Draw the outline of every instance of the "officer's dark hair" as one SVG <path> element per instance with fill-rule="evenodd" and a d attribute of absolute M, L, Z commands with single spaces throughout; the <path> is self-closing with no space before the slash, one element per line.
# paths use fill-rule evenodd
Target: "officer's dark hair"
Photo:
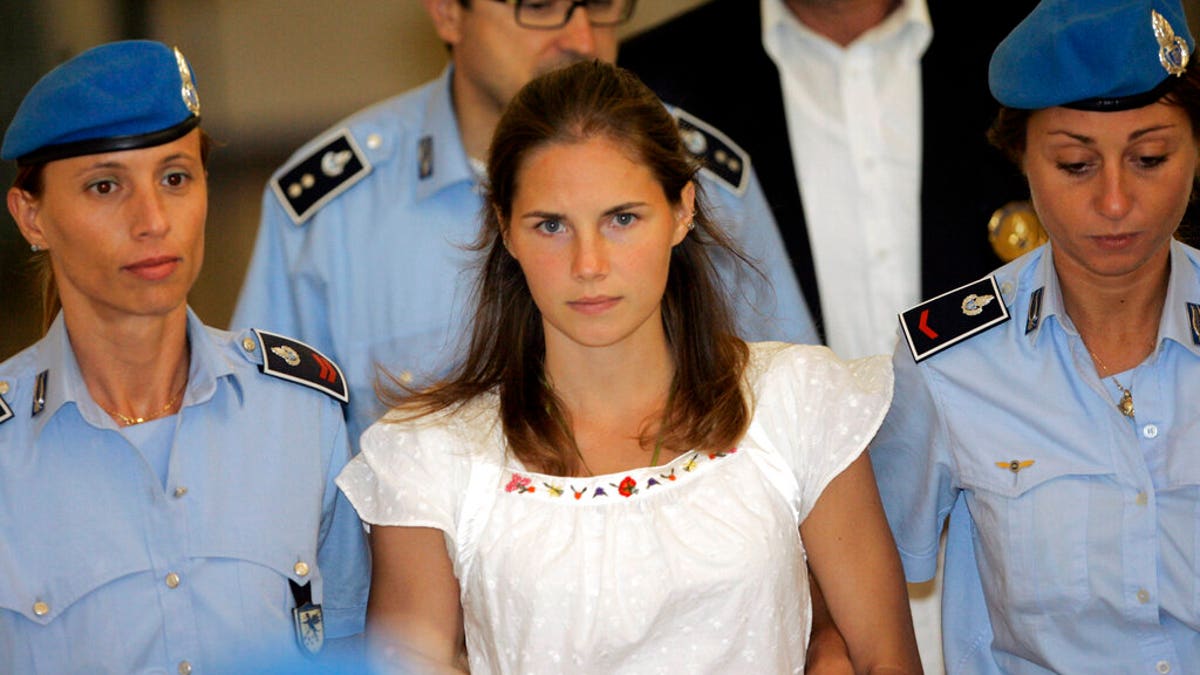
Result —
<path fill-rule="evenodd" d="M 42 329 L 44 335 L 61 309 L 61 302 L 47 250 L 33 253 L 32 264 L 37 285 L 41 288 L 42 312 Z M 46 162 L 30 164 L 17 163 L 17 172 L 11 187 L 25 192 L 36 199 L 41 199 L 44 189 L 44 170 Z M 206 169 L 213 142 L 211 137 L 201 128 L 200 133 L 200 152 L 202 164 Z"/>
<path fill-rule="evenodd" d="M 675 120 L 652 92 L 627 70 L 597 61 L 587 61 L 554 71 L 528 83 L 506 108 L 494 134 L 490 151 L 482 233 L 475 246 L 485 254 L 475 287 L 476 309 L 466 357 L 448 379 L 417 393 L 397 382 L 385 401 L 401 410 L 394 419 L 411 419 L 453 407 L 492 390 L 499 394 L 500 417 L 511 452 L 529 467 L 555 475 L 575 475 L 582 468 L 563 405 L 544 382 L 545 343 L 542 320 L 519 264 L 503 244 L 522 167 L 530 154 L 549 145 L 580 143 L 604 137 L 620 146 L 651 170 L 673 207 L 679 205 L 688 182 L 696 186 L 694 229 L 673 249 L 662 306 L 662 322 L 677 371 L 661 429 L 650 421 L 641 431 L 641 441 L 649 448 L 660 437 L 663 447 L 674 450 L 726 448 L 736 443 L 749 424 L 750 412 L 742 378 L 748 359 L 748 346 L 736 336 L 728 292 L 718 275 L 713 256 L 747 260 L 710 216 L 696 176 L 700 166 L 684 148 Z"/>

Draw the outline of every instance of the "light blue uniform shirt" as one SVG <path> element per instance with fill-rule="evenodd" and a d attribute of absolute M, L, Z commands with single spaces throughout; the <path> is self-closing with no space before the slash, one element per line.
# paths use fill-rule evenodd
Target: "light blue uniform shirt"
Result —
<path fill-rule="evenodd" d="M 325 642 L 362 632 L 369 577 L 369 561 L 361 524 L 332 481 L 348 459 L 349 447 L 340 403 L 319 391 L 258 372 L 263 357 L 249 330 L 240 336 L 207 328 L 189 311 L 190 371 L 180 413 L 160 421 L 174 425 L 164 485 L 155 469 L 91 397 L 82 380 L 61 315 L 42 340 L 0 365 L 0 391 L 11 416 L 0 424 L 0 674 L 228 672 L 232 664 L 293 659 L 300 653 L 293 625 L 290 579 L 312 590 L 312 602 L 323 605 Z M 34 414 L 38 373 L 46 372 L 43 406 Z"/>
<path fill-rule="evenodd" d="M 275 175 L 264 196 L 261 222 L 251 263 L 230 325 L 258 327 L 298 337 L 341 362 L 352 389 L 349 420 L 352 439 L 384 412 L 375 395 L 376 364 L 414 384 L 445 374 L 471 327 L 469 303 L 477 256 L 464 248 L 479 236 L 483 202 L 461 140 L 451 100 L 449 67 L 438 80 L 362 111 L 305 146 Z M 781 239 L 756 178 L 751 175 L 741 193 L 713 179 L 703 181 L 715 215 L 761 267 L 773 291 L 747 273 L 737 280 L 750 302 L 739 302 L 739 324 L 746 338 L 812 343 L 818 339 Z M 306 198 L 307 191 L 322 195 L 310 209 L 299 212 L 286 197 Z"/>
<path fill-rule="evenodd" d="M 1012 319 L 916 364 L 903 339 L 895 355 L 896 393 L 887 421 L 872 445 L 871 458 L 908 578 L 917 582 L 934 576 L 941 525 L 950 516 L 945 565 L 943 617 L 946 664 L 950 673 L 1186 673 L 1200 666 L 1200 306 L 1200 252 L 1176 242 L 1171 245 L 1171 273 L 1155 350 L 1143 363 L 1117 377 L 1132 392 L 1137 416 L 1131 419 L 1116 409 L 1121 394 L 1110 378 L 1100 379 L 1078 333 L 1065 312 L 1049 245 L 998 269 L 995 277 Z"/>

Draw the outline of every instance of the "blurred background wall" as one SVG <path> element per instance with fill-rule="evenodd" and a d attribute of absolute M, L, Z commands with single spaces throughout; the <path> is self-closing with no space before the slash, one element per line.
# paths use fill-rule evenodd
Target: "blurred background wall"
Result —
<path fill-rule="evenodd" d="M 204 269 L 190 302 L 207 324 L 227 325 L 256 232 L 262 188 L 270 174 L 303 142 L 359 108 L 405 90 L 436 75 L 445 66 L 446 54 L 418 0 L 0 0 L 0 128 L 6 129 L 22 97 L 36 79 L 58 63 L 91 46 L 110 40 L 145 37 L 180 46 L 197 72 L 206 129 L 222 143 L 210 165 L 211 194 Z M 6 211 L 0 218 L 0 361 L 12 355 L 41 335 L 37 292 L 30 283 L 29 250 Z M 630 35 L 698 4 L 702 0 L 639 0 L 636 16 L 622 32 Z M 0 185 L 7 189 L 13 178 L 12 163 L 0 163 Z M 1184 0 L 1195 32 L 1200 0 Z M 697 40 L 697 49 L 721 49 L 719 40 Z"/>

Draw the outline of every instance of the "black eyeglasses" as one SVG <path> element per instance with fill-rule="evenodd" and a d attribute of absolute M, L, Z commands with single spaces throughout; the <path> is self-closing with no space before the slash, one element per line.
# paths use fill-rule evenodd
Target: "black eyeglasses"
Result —
<path fill-rule="evenodd" d="M 607 27 L 620 25 L 628 21 L 632 16 L 636 0 L 496 0 L 508 4 L 513 5 L 516 23 L 523 27 L 535 29 L 557 29 L 567 25 L 577 7 L 582 7 L 586 10 L 588 22 L 595 27 Z"/>

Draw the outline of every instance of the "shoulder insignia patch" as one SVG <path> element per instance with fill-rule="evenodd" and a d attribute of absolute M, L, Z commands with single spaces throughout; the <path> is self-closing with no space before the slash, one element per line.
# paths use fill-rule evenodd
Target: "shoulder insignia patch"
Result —
<path fill-rule="evenodd" d="M 1200 345 L 1200 305 L 1192 303 L 1186 303 L 1192 337 L 1194 344 Z"/>
<path fill-rule="evenodd" d="M 915 360 L 919 362 L 941 351 L 1008 320 L 1010 316 L 992 275 L 924 302 L 900 314 L 900 322 L 906 340 Z"/>
<path fill-rule="evenodd" d="M 367 158 L 358 146 L 348 129 L 341 129 L 324 144 L 291 166 L 271 181 L 271 187 L 295 225 L 300 226 L 320 208 L 369 174 L 372 168 Z"/>
<path fill-rule="evenodd" d="M 0 395 L 0 424 L 2 424 L 15 416 L 11 408 L 4 399 L 2 395 Z"/>
<path fill-rule="evenodd" d="M 31 416 L 36 416 L 44 410 L 46 402 L 46 394 L 48 379 L 48 370 L 43 370 L 36 376 L 31 411 Z"/>
<path fill-rule="evenodd" d="M 750 156 L 727 136 L 707 123 L 681 109 L 675 108 L 672 112 L 677 121 L 685 148 L 693 155 L 702 161 L 704 170 L 731 191 L 740 196 L 745 193 L 750 171 Z"/>
<path fill-rule="evenodd" d="M 344 403 L 349 402 L 349 392 L 342 371 L 338 365 L 307 344 L 290 338 L 253 328 L 263 356 L 262 373 L 301 384 L 321 391 Z"/>

